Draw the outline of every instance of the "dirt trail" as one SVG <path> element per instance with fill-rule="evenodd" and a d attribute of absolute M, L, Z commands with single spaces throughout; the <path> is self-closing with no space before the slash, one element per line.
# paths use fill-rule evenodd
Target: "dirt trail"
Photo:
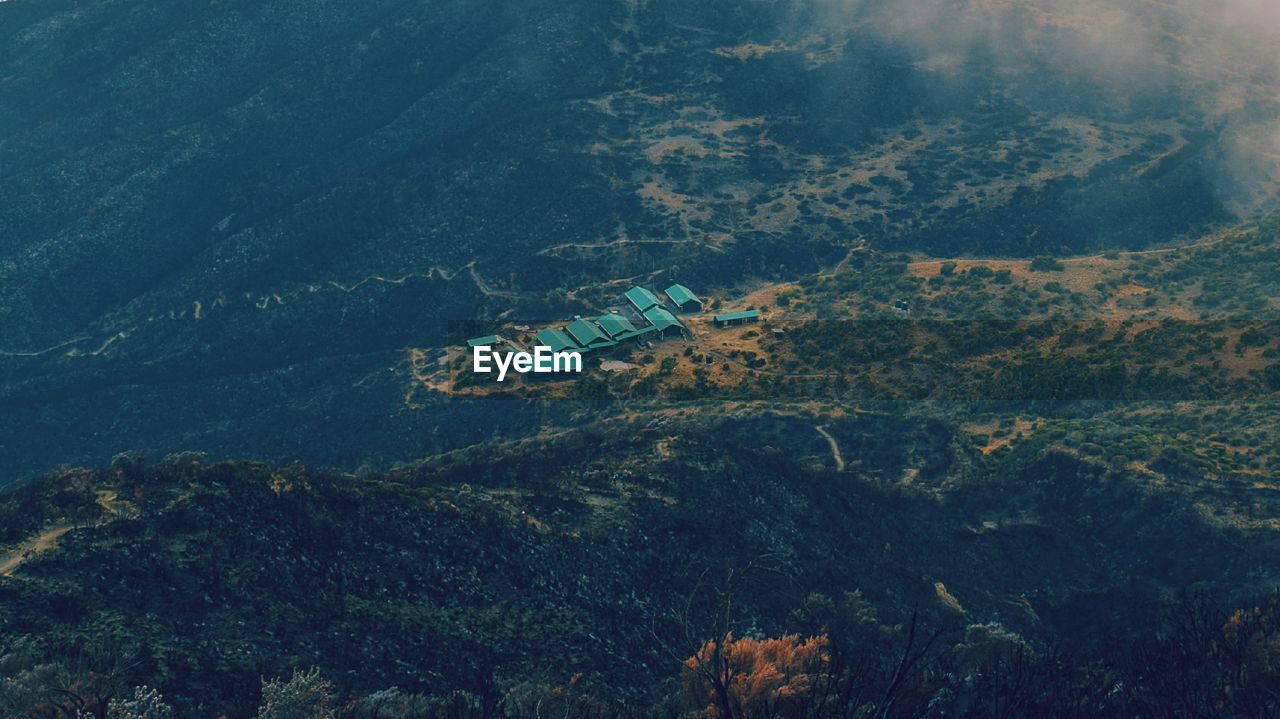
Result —
<path fill-rule="evenodd" d="M 847 265 L 855 253 L 856 248 L 850 248 L 839 262 L 827 271 L 818 272 L 818 276 L 824 278 L 839 274 Z"/>
<path fill-rule="evenodd" d="M 0 356 L 17 357 L 38 357 L 75 344 L 88 340 L 90 337 L 82 335 L 60 343 L 42 350 L 34 351 L 12 351 L 0 350 Z"/>
<path fill-rule="evenodd" d="M 68 524 L 62 524 L 45 530 L 17 547 L 6 555 L 0 556 L 0 574 L 8 578 L 24 562 L 35 555 L 53 548 L 60 537 L 73 527 Z"/>
<path fill-rule="evenodd" d="M 210 310 L 227 306 L 229 302 L 225 297 L 219 296 L 208 305 L 198 299 L 183 305 L 192 309 L 172 310 L 149 316 L 139 323 L 116 331 L 105 338 L 95 350 L 87 351 L 78 346 L 93 339 L 92 335 L 81 335 L 43 349 L 30 351 L 0 350 L 0 357 L 38 357 L 65 349 L 69 357 L 88 357 L 101 356 L 132 333 L 150 324 L 166 320 L 202 320 L 209 316 Z M 309 283 L 295 289 L 258 295 L 246 292 L 242 298 L 260 310 L 266 310 L 274 305 L 284 305 L 325 288 L 331 288 L 347 294 L 354 293 L 366 285 L 377 284 L 403 285 L 411 279 L 418 278 L 451 280 L 462 270 L 450 270 L 437 266 L 432 266 L 423 271 L 413 271 L 398 277 L 389 277 L 375 274 L 366 276 L 349 284 L 333 280 Z M 517 294 L 492 289 L 475 273 L 474 266 L 466 266 L 481 292 L 490 296 L 514 298 Z"/>
<path fill-rule="evenodd" d="M 497 297 L 509 299 L 515 299 L 518 295 L 514 292 L 498 290 L 491 287 L 478 273 L 475 267 L 474 261 L 467 265 L 468 272 L 475 285 L 480 292 L 487 297 Z"/>
<path fill-rule="evenodd" d="M 815 426 L 816 431 L 826 439 L 829 444 L 837 470 L 841 472 L 845 470 L 845 463 L 836 440 L 827 430 L 824 424 Z"/>
<path fill-rule="evenodd" d="M 0 555 L 0 576 L 10 577 L 25 562 L 37 555 L 55 548 L 59 539 L 77 525 L 66 522 L 61 522 L 43 530 L 8 552 Z M 137 507 L 130 502 L 120 499 L 115 491 L 100 489 L 97 493 L 97 502 L 104 513 L 97 524 L 102 524 L 119 517 L 136 518 L 138 514 Z"/>
<path fill-rule="evenodd" d="M 1212 248 L 1229 240 L 1247 233 L 1256 227 L 1251 224 L 1220 229 L 1188 243 L 1137 250 L 1125 250 L 1115 249 L 1088 255 L 1080 255 L 1057 258 L 1066 267 L 1086 267 L 1096 264 L 1113 262 L 1105 257 L 1111 252 L 1129 258 L 1176 253 L 1180 251 Z M 919 275 L 923 273 L 927 275 L 936 274 L 941 265 L 947 262 L 955 262 L 963 268 L 978 264 L 984 264 L 997 269 L 1003 268 L 1025 271 L 1032 261 L 1027 258 L 997 257 L 963 257 L 922 259 L 908 263 L 911 270 Z"/>

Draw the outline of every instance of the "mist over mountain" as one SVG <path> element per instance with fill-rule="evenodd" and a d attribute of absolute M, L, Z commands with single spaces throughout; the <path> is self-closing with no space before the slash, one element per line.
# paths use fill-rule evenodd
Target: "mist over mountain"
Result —
<path fill-rule="evenodd" d="M 1081 91 L 1105 94 L 1117 109 L 1161 97 L 1201 110 L 1207 124 L 1219 133 L 1221 182 L 1224 196 L 1239 209 L 1251 208 L 1273 196 L 1280 167 L 1280 61 L 1274 49 L 1280 41 L 1280 7 L 1263 0 L 1229 0 L 1215 4 L 1176 0 L 1129 3 L 1106 0 L 1067 0 L 1063 2 L 960 1 L 939 3 L 908 0 L 830 0 L 814 18 L 800 21 L 798 28 L 855 25 L 913 50 L 926 67 L 957 76 L 972 69 L 975 58 L 986 60 L 989 71 L 1019 77 L 1021 93 L 1035 94 L 1028 84 L 1046 81 L 1037 71 L 1050 71 L 1050 83 L 1072 88 L 1058 100 L 1070 104 L 1080 103 Z"/>

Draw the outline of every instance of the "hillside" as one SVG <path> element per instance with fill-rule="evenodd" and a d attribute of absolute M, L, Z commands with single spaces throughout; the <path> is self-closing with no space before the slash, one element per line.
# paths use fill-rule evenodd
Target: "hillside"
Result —
<path fill-rule="evenodd" d="M 1008 455 L 984 455 L 945 420 L 866 413 L 837 418 L 750 411 L 708 421 L 697 413 L 675 411 L 530 442 L 476 447 L 427 460 L 391 474 L 357 477 L 247 463 L 211 463 L 190 454 L 152 463 L 121 459 L 110 471 L 62 471 L 4 497 L 4 542 L 13 547 L 49 526 L 70 526 L 54 550 L 33 552 L 0 582 L 8 673 L 51 659 L 70 665 L 85 646 L 137 655 L 113 680 L 155 685 L 186 716 L 249 716 L 260 678 L 315 664 L 350 697 L 394 686 L 443 698 L 456 689 L 511 709 L 514 694 L 575 679 L 595 701 L 644 715 L 671 695 L 681 659 L 716 629 L 711 621 L 673 624 L 671 611 L 692 598 L 695 618 L 711 607 L 724 568 L 762 567 L 736 590 L 732 626 L 774 636 L 795 625 L 797 611 L 814 592 L 835 598 L 858 590 L 886 626 L 889 656 L 913 607 L 948 647 L 964 642 L 966 628 L 995 622 L 1041 653 L 1050 648 L 1076 669 L 1092 661 L 1125 666 L 1128 645 L 1160 626 L 1162 601 L 1198 586 L 1226 608 L 1274 585 L 1275 530 L 1247 518 L 1274 516 L 1275 493 L 1236 479 L 1211 479 L 1195 466 L 1153 446 L 1130 466 L 1084 456 L 1068 432 L 1049 431 Z M 931 655 L 941 673 L 911 691 L 940 691 L 950 650 Z M 1108 711 L 1141 697 L 1136 685 Z"/>
<path fill-rule="evenodd" d="M 0 719 L 1227 719 L 1280 718 L 1280 54 L 1280 6 L 1273 0 L 538 0 L 0 0 Z M 483 373 L 472 364 L 483 349 L 580 351 L 582 371 Z"/>
<path fill-rule="evenodd" d="M 14 0 L 0 4 L 0 193 L 0 431 L 23 438 L 0 449 L 4 484 L 65 464 L 102 464 L 122 450 L 192 451 L 346 468 L 379 467 L 480 441 L 493 416 L 474 408 L 461 423 L 402 411 L 406 347 L 441 347 L 447 320 L 554 319 L 592 310 L 596 287 L 677 278 L 693 286 L 733 288 L 795 279 L 834 268 L 855 247 L 939 257 L 1074 255 L 1183 242 L 1255 215 L 1274 201 L 1276 153 L 1268 144 L 1277 94 L 1265 23 L 1213 18 L 1189 2 L 1145 3 L 1108 16 L 1114 25 L 1099 27 L 1096 2 L 960 3 L 934 18 L 918 4 L 628 1 L 317 2 L 228 0 L 205 4 Z M 955 37 L 924 30 L 932 21 Z"/>

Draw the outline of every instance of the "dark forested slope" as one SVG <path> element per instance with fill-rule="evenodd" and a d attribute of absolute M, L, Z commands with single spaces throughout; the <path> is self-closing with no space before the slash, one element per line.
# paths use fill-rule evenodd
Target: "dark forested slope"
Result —
<path fill-rule="evenodd" d="M 456 688 L 496 700 L 522 681 L 562 682 L 581 672 L 600 697 L 634 709 L 662 699 L 679 669 L 671 655 L 689 656 L 717 627 L 705 617 L 726 568 L 755 566 L 735 596 L 733 625 L 745 633 L 781 634 L 812 592 L 837 597 L 857 589 L 888 625 L 905 621 L 913 607 L 954 642 L 968 625 L 996 622 L 1033 644 L 1077 658 L 1120 657 L 1137 637 L 1157 627 L 1161 598 L 1200 584 L 1221 600 L 1236 600 L 1269 587 L 1274 569 L 1257 563 L 1274 549 L 1274 537 L 1208 519 L 1194 508 L 1194 479 L 1111 468 L 1055 443 L 1038 443 L 994 461 L 962 447 L 945 422 L 862 415 L 825 425 L 851 465 L 837 472 L 829 445 L 807 418 L 769 415 L 704 423 L 689 417 L 571 432 L 546 442 L 482 447 L 433 459 L 394 474 L 358 478 L 256 464 L 210 463 L 189 454 L 154 464 L 122 459 L 109 471 L 66 471 L 4 496 L 2 541 L 15 545 L 44 528 L 70 526 L 57 548 L 33 553 L 0 582 L 0 629 L 15 655 L 65 660 L 90 646 L 133 647 L 139 655 L 129 677 L 157 686 L 189 715 L 246 715 L 256 701 L 258 680 L 315 664 L 353 696 L 389 686 L 441 696 Z M 691 622 L 682 627 L 671 617 L 692 598 Z"/>

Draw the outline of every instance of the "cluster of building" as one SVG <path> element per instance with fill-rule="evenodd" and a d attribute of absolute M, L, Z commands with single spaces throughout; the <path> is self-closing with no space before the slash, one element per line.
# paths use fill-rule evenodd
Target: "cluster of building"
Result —
<path fill-rule="evenodd" d="M 704 302 L 684 285 L 676 283 L 664 290 L 665 302 L 651 290 L 640 286 L 632 287 L 623 294 L 628 306 L 625 312 L 616 310 L 595 318 L 577 318 L 563 327 L 549 327 L 539 330 L 535 334 L 538 344 L 548 347 L 553 352 L 574 352 L 583 353 L 610 348 L 632 339 L 690 336 L 689 330 L 677 317 L 678 313 L 701 313 L 704 309 Z M 760 313 L 755 309 L 718 315 L 714 317 L 715 325 L 721 327 L 758 321 Z M 498 335 L 468 339 L 468 347 L 495 345 L 503 341 Z"/>
<path fill-rule="evenodd" d="M 691 290 L 680 284 L 675 284 L 663 291 L 670 306 L 645 287 L 632 287 L 624 295 L 630 310 L 626 313 L 614 311 L 596 318 L 577 318 L 563 327 L 550 327 L 539 330 L 535 334 L 538 344 L 549 347 L 552 352 L 571 351 L 581 353 L 605 349 L 630 340 L 649 337 L 656 338 L 687 336 L 689 332 L 686 326 L 680 322 L 675 313 L 702 312 L 704 304 Z M 502 339 L 495 335 L 468 340 L 468 347 L 497 344 Z"/>
<path fill-rule="evenodd" d="M 623 294 L 631 310 L 628 314 L 614 311 L 596 318 L 578 318 L 562 328 L 545 328 L 536 333 L 537 343 L 547 346 L 553 351 L 576 351 L 580 353 L 609 348 L 626 341 L 648 337 L 659 338 L 688 335 L 688 330 L 672 312 L 701 312 L 704 304 L 686 286 L 675 284 L 663 291 L 670 302 L 670 309 L 651 291 L 643 287 L 633 287 Z"/>

